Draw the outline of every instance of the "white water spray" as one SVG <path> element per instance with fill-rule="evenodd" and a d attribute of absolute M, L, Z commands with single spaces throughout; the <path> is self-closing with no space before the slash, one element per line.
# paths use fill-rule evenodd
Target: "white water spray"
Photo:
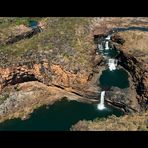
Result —
<path fill-rule="evenodd" d="M 109 35 L 104 39 L 109 40 L 110 40 L 111 36 L 112 35 Z"/>
<path fill-rule="evenodd" d="M 109 50 L 109 43 L 110 42 L 106 41 L 105 46 L 105 50 Z"/>
<path fill-rule="evenodd" d="M 101 110 L 105 109 L 104 102 L 105 91 L 102 91 L 101 93 L 101 97 L 100 102 L 97 107 L 100 111 Z"/>
<path fill-rule="evenodd" d="M 117 60 L 115 59 L 109 59 L 108 65 L 110 70 L 111 71 L 116 70 L 117 62 Z"/>

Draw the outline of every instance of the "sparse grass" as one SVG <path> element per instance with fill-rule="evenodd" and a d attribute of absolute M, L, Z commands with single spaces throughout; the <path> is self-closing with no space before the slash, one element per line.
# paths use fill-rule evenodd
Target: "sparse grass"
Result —
<path fill-rule="evenodd" d="M 133 54 L 135 50 L 137 50 L 143 52 L 147 52 L 148 46 L 148 34 L 147 32 L 137 31 L 126 31 L 124 32 L 119 32 L 118 34 L 126 40 L 126 42 L 124 44 L 125 47 L 128 47 L 126 48 L 132 50 Z"/>
<path fill-rule="evenodd" d="M 16 34 L 20 32 L 14 27 L 21 25 L 26 25 L 24 26 L 29 27 L 30 23 L 31 20 L 35 21 L 39 21 L 43 19 L 44 18 L 34 17 L 7 17 L 9 18 L 5 17 L 0 17 L 0 41 L 3 42 L 9 38 L 9 37 L 13 37 L 17 35 Z"/>
<path fill-rule="evenodd" d="M 131 114 L 132 115 L 126 115 L 121 117 L 111 116 L 109 118 L 105 119 L 96 119 L 92 121 L 81 121 L 77 123 L 77 124 L 72 127 L 72 130 L 79 130 L 80 127 L 80 130 L 86 130 L 88 129 L 93 131 L 96 130 L 96 131 L 99 130 L 120 131 L 148 131 L 148 110 L 147 112 Z"/>
<path fill-rule="evenodd" d="M 35 53 L 39 51 L 46 51 L 50 56 L 55 58 L 59 54 L 64 58 L 67 63 L 72 62 L 70 63 L 75 62 L 74 63 L 79 61 L 79 63 L 85 66 L 89 66 L 90 64 L 90 49 L 94 50 L 92 49 L 93 44 L 93 40 L 92 43 L 86 41 L 86 38 L 89 33 L 86 27 L 87 26 L 89 25 L 89 18 L 78 17 L 59 17 L 53 18 L 55 17 L 52 17 L 48 18 L 41 18 L 45 20 L 46 24 L 45 29 L 40 33 L 36 35 L 29 39 L 24 39 L 15 43 L 14 44 L 0 47 L 0 52 L 2 51 L 8 54 L 8 59 L 14 57 L 13 59 L 20 60 L 20 57 L 26 52 L 33 49 L 34 53 Z M 17 18 L 13 20 L 13 21 L 16 26 L 17 22 L 18 24 L 27 22 L 29 18 Z M 69 55 L 73 49 L 75 51 L 73 55 Z M 53 51 L 54 52 L 49 52 L 49 51 Z M 56 48 L 56 53 L 55 51 Z M 58 59 L 61 60 L 63 59 Z"/>
<path fill-rule="evenodd" d="M 2 104 L 9 96 L 9 94 L 8 93 L 4 93 L 6 94 L 0 95 L 0 104 Z"/>

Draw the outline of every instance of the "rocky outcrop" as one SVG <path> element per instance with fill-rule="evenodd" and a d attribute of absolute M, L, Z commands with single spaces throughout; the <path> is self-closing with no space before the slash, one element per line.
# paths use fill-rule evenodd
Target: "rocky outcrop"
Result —
<path fill-rule="evenodd" d="M 54 76 L 53 77 L 52 82 L 53 84 L 57 84 L 61 86 L 68 87 L 70 87 L 74 85 L 75 84 L 86 84 L 88 79 L 88 75 L 90 75 L 86 73 L 85 75 L 85 73 L 83 74 L 79 73 L 79 72 L 75 74 L 73 73 L 71 73 L 63 69 L 62 68 L 60 65 L 51 65 L 51 70 Z"/>
<path fill-rule="evenodd" d="M 140 110 L 140 106 L 136 98 L 136 93 L 135 88 L 134 90 L 132 86 L 131 88 L 132 84 L 129 88 L 121 89 L 117 87 L 112 87 L 110 91 L 106 91 L 105 99 L 107 103 L 116 107 L 123 110 L 126 113 L 139 112 Z"/>
<path fill-rule="evenodd" d="M 83 97 L 83 95 L 79 95 L 74 93 L 74 90 L 71 89 L 71 90 L 62 89 L 55 86 L 47 86 L 40 82 L 34 81 L 30 81 L 32 82 L 27 82 L 21 83 L 17 85 L 17 90 L 11 88 L 11 92 L 10 90 L 9 95 L 5 96 L 6 97 L 4 101 L 0 105 L 0 122 L 1 122 L 7 119 L 16 118 L 20 117 L 21 118 L 27 117 L 34 109 L 39 107 L 43 105 L 53 104 L 56 101 L 66 97 L 67 98 L 70 100 L 77 100 L 77 101 L 90 103 L 94 101 Z"/>
<path fill-rule="evenodd" d="M 124 45 L 118 41 L 123 40 L 124 40 L 121 36 L 117 35 L 114 35 L 113 38 L 116 37 L 116 39 L 112 39 L 113 41 L 121 44 L 120 46 L 116 45 L 116 49 L 120 51 L 119 55 L 116 57 L 118 60 L 120 65 L 124 67 L 131 75 L 134 83 L 137 94 L 137 98 L 142 110 L 147 110 L 148 93 L 147 92 L 148 86 L 147 81 L 148 83 L 147 70 L 147 65 L 143 66 L 143 64 L 140 60 L 140 57 L 137 58 L 136 56 L 136 52 L 135 54 L 133 50 L 131 55 L 128 51 L 131 49 L 128 49 L 128 45 L 124 46 Z M 143 57 L 142 55 L 141 60 Z M 131 44 L 129 45 L 130 47 L 131 45 Z M 147 61 L 142 61 L 145 62 Z M 134 42 L 136 42 L 135 40 Z M 121 46 L 122 44 L 123 46 Z"/>
<path fill-rule="evenodd" d="M 7 37 L 9 38 L 5 41 L 6 42 L 2 44 L 6 45 L 13 44 L 14 43 L 20 41 L 20 40 L 30 38 L 35 35 L 39 33 L 40 31 L 41 33 L 41 31 L 40 27 L 37 27 L 29 31 L 18 35 L 13 37 Z"/>
<path fill-rule="evenodd" d="M 94 69 L 96 66 L 97 66 L 102 64 L 104 60 L 103 57 L 102 57 L 99 55 L 95 55 L 92 60 Z"/>
<path fill-rule="evenodd" d="M 139 102 L 140 106 L 141 104 L 141 109 L 143 108 L 147 109 L 147 103 L 146 103 L 148 99 L 147 86 L 147 74 L 144 68 L 143 70 L 141 66 L 140 68 L 140 63 L 132 56 L 126 54 L 121 51 L 119 55 L 118 56 L 119 61 L 120 65 L 122 65 L 125 69 L 129 71 L 132 76 L 135 86 L 137 94 L 137 98 Z"/>
<path fill-rule="evenodd" d="M 31 67 L 25 66 L 27 65 L 22 66 L 7 68 L 0 68 L 0 76 L 1 74 L 0 83 L 1 89 L 6 86 L 9 85 L 13 85 L 19 83 L 30 81 L 38 81 L 43 83 L 47 85 L 55 84 L 60 86 L 67 87 L 71 87 L 75 84 L 80 84 L 78 85 L 85 84 L 86 84 L 88 79 L 89 74 L 85 73 L 84 74 L 80 73 L 74 74 L 64 70 L 60 65 L 50 65 L 46 62 L 43 62 L 43 63 L 31 65 Z"/>
<path fill-rule="evenodd" d="M 114 34 L 116 35 L 111 36 L 111 39 L 112 41 L 122 45 L 125 43 L 125 40 L 118 35 Z"/>
<path fill-rule="evenodd" d="M 45 76 L 41 74 L 41 64 L 37 64 L 33 64 L 35 65 L 32 65 L 32 69 L 31 69 L 24 65 L 24 66 L 13 67 L 7 68 L 0 68 L 0 74 L 1 76 L 0 81 L 1 83 L 0 82 L 1 89 L 9 85 L 14 85 L 18 83 L 21 83 L 29 81 L 41 81 L 45 83 L 46 83 L 45 78 Z M 46 64 L 42 64 L 43 65 L 47 68 L 47 65 Z"/>
<path fill-rule="evenodd" d="M 3 97 L 1 94 L 0 98 L 5 97 L 3 101 L 4 102 L 0 102 L 0 122 L 4 121 L 4 120 L 16 118 L 21 118 L 23 119 L 28 117 L 28 115 L 32 113 L 34 109 L 35 109 L 43 105 L 53 104 L 53 103 L 66 97 L 69 100 L 76 100 L 80 102 L 91 103 L 96 103 L 98 102 L 97 97 L 98 99 L 98 92 L 95 93 L 93 90 L 84 90 L 86 91 L 71 89 L 73 88 L 62 88 L 57 85 L 48 86 L 40 82 L 34 81 L 29 81 L 31 82 L 26 82 L 22 83 L 12 86 L 7 87 L 7 88 L 3 89 Z M 6 95 L 6 91 L 8 94 L 10 95 Z"/>
<path fill-rule="evenodd" d="M 45 104 L 49 104 L 58 100 L 64 97 L 71 99 L 75 99 L 79 101 L 90 103 L 98 103 L 99 93 L 98 94 L 99 89 L 94 80 L 93 76 L 95 72 L 89 73 L 78 71 L 74 73 L 65 70 L 61 65 L 57 65 L 49 63 L 47 59 L 43 59 L 38 63 L 33 62 L 25 63 L 23 65 L 4 68 L 0 68 L 0 74 L 1 78 L 0 81 L 1 91 L 1 95 L 4 99 L 0 106 L 1 113 L 0 120 L 3 121 L 7 119 L 20 117 L 25 118 L 36 108 L 40 106 Z M 10 96 L 4 97 L 6 92 Z M 101 62 L 98 60 L 95 65 L 97 65 Z M 45 100 L 42 98 L 46 98 Z"/>

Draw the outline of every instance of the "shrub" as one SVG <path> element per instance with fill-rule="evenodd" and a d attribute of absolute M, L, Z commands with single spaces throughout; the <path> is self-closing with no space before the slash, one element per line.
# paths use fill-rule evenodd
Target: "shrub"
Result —
<path fill-rule="evenodd" d="M 9 96 L 9 94 L 7 92 L 6 94 L 0 95 L 0 104 L 2 104 Z"/>

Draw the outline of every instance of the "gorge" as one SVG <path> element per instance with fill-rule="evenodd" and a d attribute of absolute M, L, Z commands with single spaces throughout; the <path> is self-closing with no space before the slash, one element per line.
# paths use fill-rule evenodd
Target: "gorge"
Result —
<path fill-rule="evenodd" d="M 118 19 L 108 23 L 107 19 L 101 20 L 107 24 L 105 25 L 96 18 L 86 19 L 88 18 L 44 18 L 38 23 L 33 23 L 32 29 L 21 25 L 19 32 L 15 31 L 17 27 L 11 26 L 9 27 L 13 35 L 12 39 L 6 35 L 1 39 L 0 60 L 0 110 L 0 130 L 70 130 L 72 125 L 76 124 L 76 128 L 79 130 L 80 125 L 76 123 L 80 120 L 93 120 L 96 118 L 107 118 L 113 114 L 120 118 L 132 114 L 136 114 L 147 111 L 147 72 L 146 65 L 147 67 L 146 54 L 139 59 L 138 55 L 135 51 L 144 54 L 146 50 L 147 27 L 144 22 L 141 28 L 142 24 L 133 24 L 139 27 L 131 27 L 133 22 L 129 20 L 126 22 L 130 27 L 121 27 L 125 24 L 115 25 Z M 29 35 L 38 25 L 39 30 L 31 35 Z M 33 128 L 33 122 L 40 122 Z M 136 47 L 141 49 L 134 50 L 135 46 L 134 42 L 136 42 Z M 46 106 L 50 109 L 45 109 L 43 106 Z M 23 119 L 22 121 L 14 118 L 19 118 Z M 140 48 L 141 42 L 143 46 Z M 62 98 L 66 98 L 65 102 Z M 68 112 L 67 116 L 64 112 Z M 83 125 L 87 126 L 87 122 Z M 68 119 L 67 123 L 64 122 Z M 137 37 L 141 35 L 143 37 Z M 28 124 L 28 129 L 26 128 Z"/>

